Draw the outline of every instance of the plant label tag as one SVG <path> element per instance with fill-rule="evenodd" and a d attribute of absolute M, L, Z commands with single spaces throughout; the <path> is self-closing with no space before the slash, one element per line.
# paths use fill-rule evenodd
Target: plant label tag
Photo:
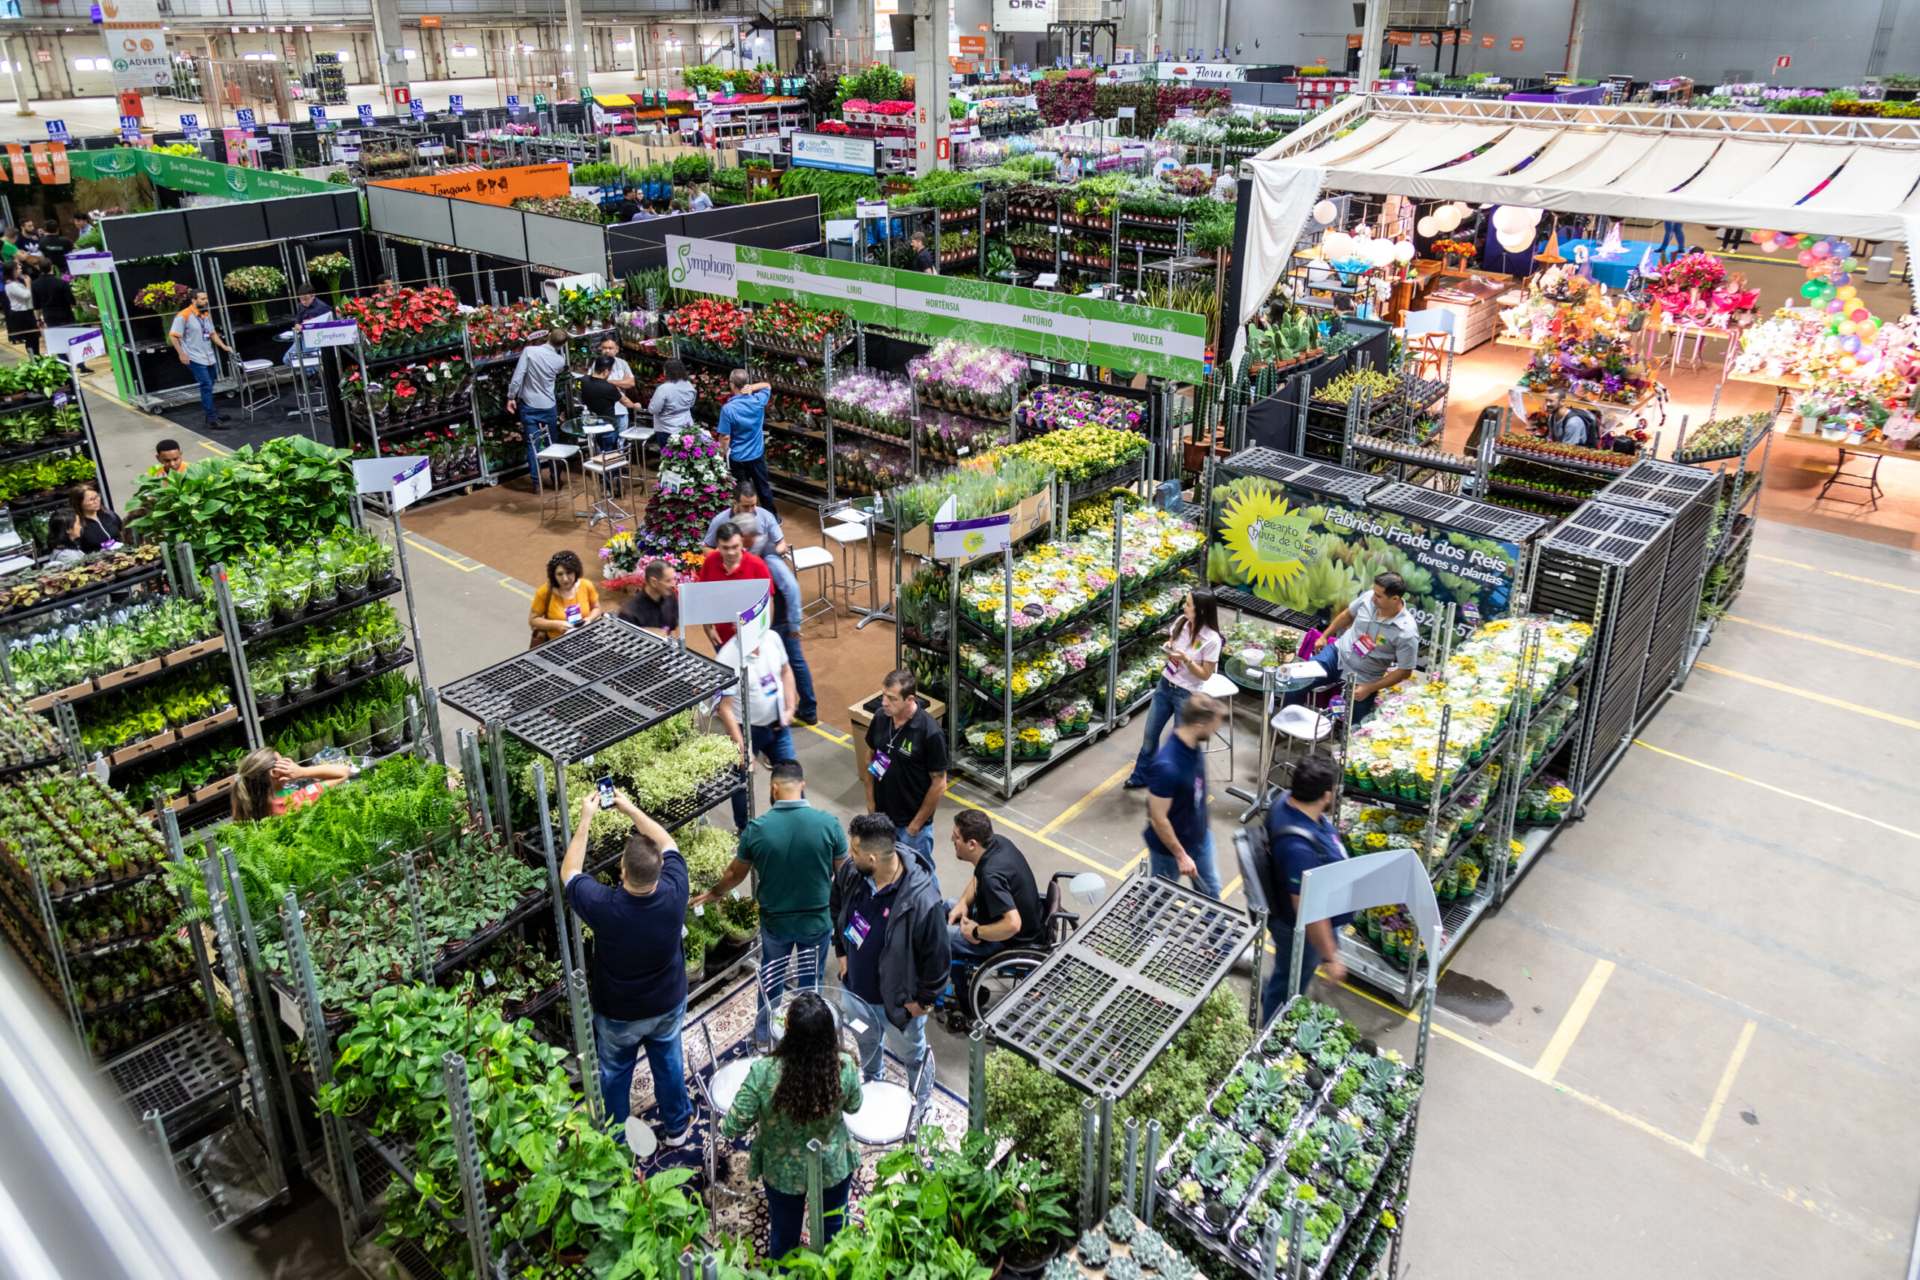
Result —
<path fill-rule="evenodd" d="M 689 934 L 689 929 L 683 924 L 680 937 L 684 940 Z"/>
<path fill-rule="evenodd" d="M 695 917 L 700 917 L 704 915 L 704 904 L 697 904 L 693 909 Z"/>
<path fill-rule="evenodd" d="M 1118 108 L 1117 113 L 1117 118 L 1124 119 L 1131 119 L 1136 118 L 1136 108 L 1129 106 L 1123 106 Z"/>
<path fill-rule="evenodd" d="M 483 986 L 490 988 L 496 985 L 496 978 L 493 972 L 489 970 L 483 973 Z"/>

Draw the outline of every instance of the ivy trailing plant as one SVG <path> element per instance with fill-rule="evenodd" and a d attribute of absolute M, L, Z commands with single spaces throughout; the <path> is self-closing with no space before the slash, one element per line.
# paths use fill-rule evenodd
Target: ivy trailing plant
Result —
<path fill-rule="evenodd" d="M 231 454 L 194 461 L 182 472 L 142 478 L 134 493 L 133 508 L 146 508 L 131 524 L 138 532 L 190 542 L 201 564 L 216 564 L 250 547 L 295 544 L 349 522 L 355 488 L 346 450 L 329 448 L 297 434 L 272 439 L 256 449 L 246 445 Z"/>

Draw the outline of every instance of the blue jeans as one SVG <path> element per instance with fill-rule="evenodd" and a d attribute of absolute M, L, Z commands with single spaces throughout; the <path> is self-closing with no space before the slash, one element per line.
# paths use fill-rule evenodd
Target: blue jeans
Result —
<path fill-rule="evenodd" d="M 1335 645 L 1328 643 L 1313 655 L 1313 660 L 1319 662 L 1327 670 L 1327 675 L 1306 688 L 1283 695 L 1283 705 L 1291 706 L 1305 703 L 1312 692 L 1332 687 L 1342 687 L 1345 681 L 1340 669 L 1339 652 Z M 1377 694 L 1355 700 L 1353 718 L 1355 724 L 1359 724 L 1372 714 L 1375 709 Z"/>
<path fill-rule="evenodd" d="M 1684 223 L 1675 221 L 1666 221 L 1663 226 L 1663 238 L 1658 251 L 1663 253 L 1667 250 L 1669 243 L 1675 244 L 1683 255 L 1688 250 L 1684 238 Z"/>
<path fill-rule="evenodd" d="M 652 1018 L 616 1023 L 595 1011 L 594 1024 L 598 1058 L 599 1079 L 612 1129 L 622 1129 L 629 1115 L 633 1076 L 639 1051 L 643 1046 L 652 1075 L 663 1133 L 676 1135 L 687 1127 L 693 1112 L 686 1092 L 681 1037 L 681 1030 L 686 1008 L 684 999 L 673 1011 Z"/>
<path fill-rule="evenodd" d="M 1143 785 L 1148 782 L 1152 762 L 1160 747 L 1163 735 L 1169 723 L 1176 723 L 1180 712 L 1191 695 L 1191 691 L 1176 685 L 1162 674 L 1157 681 L 1149 708 L 1141 747 L 1128 782 L 1134 785 Z"/>
<path fill-rule="evenodd" d="M 925 1102 L 930 1098 L 934 1073 L 929 1069 L 931 1052 L 926 1037 L 927 1013 L 910 1019 L 904 1030 L 894 1028 L 881 1005 L 871 1004 L 847 989 L 842 990 L 842 1012 L 849 1030 L 853 1032 L 860 1052 L 863 1079 L 877 1082 L 882 1076 L 884 1038 L 891 1036 L 907 1068 L 910 1091 L 918 1101 Z M 857 1021 L 865 1030 L 854 1026 Z"/>
<path fill-rule="evenodd" d="M 530 469 L 537 492 L 541 492 L 540 463 L 537 456 L 540 449 L 551 443 L 552 429 L 557 421 L 557 406 L 535 408 L 524 404 L 519 405 L 519 415 L 525 441 Z"/>
<path fill-rule="evenodd" d="M 214 396 L 216 373 L 215 366 L 194 361 L 188 364 L 193 377 L 198 386 L 199 393 L 206 419 L 210 423 L 219 421 L 219 415 Z"/>
<path fill-rule="evenodd" d="M 764 1041 L 770 1037 L 772 1008 L 782 995 L 789 979 L 788 966 L 781 964 L 792 954 L 790 978 L 796 990 L 821 991 L 824 967 L 831 931 L 810 935 L 778 935 L 763 927 L 760 934 L 764 978 L 762 989 L 764 998 L 759 1007 L 755 1024 L 755 1038 Z"/>
<path fill-rule="evenodd" d="M 963 937 L 961 926 L 948 924 L 950 948 L 954 960 L 971 963 L 983 961 L 1003 950 L 1009 945 L 1007 941 L 990 941 L 970 942 Z M 946 899 L 943 903 L 944 910 L 950 914 L 958 902 L 954 899 Z"/>
<path fill-rule="evenodd" d="M 769 1259 L 777 1262 L 798 1246 L 806 1215 L 806 1195 L 782 1192 L 768 1186 L 766 1190 L 769 1214 Z M 844 1224 L 852 1174 L 837 1183 L 823 1188 L 823 1226 L 826 1239 L 830 1240 Z M 809 1242 L 815 1251 L 824 1251 L 824 1240 Z"/>
<path fill-rule="evenodd" d="M 936 872 L 933 856 L 934 841 L 932 824 L 930 820 L 917 836 L 912 834 L 906 826 L 895 826 L 895 846 L 904 846 L 913 851 L 925 868 L 930 872 Z"/>
<path fill-rule="evenodd" d="M 818 717 L 817 699 L 809 668 L 802 649 L 797 627 L 784 627 L 776 629 L 788 654 L 789 664 L 793 673 L 798 702 L 795 712 L 796 719 L 815 721 Z"/>
<path fill-rule="evenodd" d="M 1221 884 L 1214 861 L 1213 842 L 1210 830 L 1197 848 L 1188 848 L 1187 852 L 1195 867 L 1197 886 L 1209 896 L 1219 900 L 1222 896 Z M 1170 854 L 1150 850 L 1150 868 L 1154 876 L 1176 881 L 1180 879 L 1178 860 Z"/>
<path fill-rule="evenodd" d="M 751 751 L 756 757 L 763 755 L 771 762 L 776 763 L 795 759 L 790 731 L 785 725 L 776 724 L 769 726 L 750 726 Z M 747 822 L 747 798 L 744 791 L 737 791 L 732 798 L 732 808 L 737 831 L 743 829 Z"/>
<path fill-rule="evenodd" d="M 1276 953 L 1271 959 L 1272 967 L 1263 983 L 1261 997 L 1261 1025 L 1265 1026 L 1292 995 L 1291 974 L 1293 929 L 1269 920 L 1269 930 Z M 1303 967 L 1311 978 L 1316 955 L 1309 941 L 1303 960 Z"/>

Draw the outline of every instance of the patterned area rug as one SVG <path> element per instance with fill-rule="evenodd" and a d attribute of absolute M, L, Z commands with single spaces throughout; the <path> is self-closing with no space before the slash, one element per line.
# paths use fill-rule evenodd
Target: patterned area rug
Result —
<path fill-rule="evenodd" d="M 750 977 L 685 1021 L 682 1036 L 684 1061 L 695 1106 L 694 1136 L 683 1149 L 661 1148 L 639 1168 L 646 1176 L 669 1168 L 692 1168 L 701 1174 L 691 1186 L 704 1188 L 705 1143 L 718 1140 L 724 1163 L 719 1187 L 706 1196 L 710 1211 L 710 1233 L 748 1239 L 763 1253 L 769 1242 L 767 1209 L 762 1184 L 746 1178 L 751 1135 L 731 1142 L 720 1136 L 715 1119 L 701 1103 L 691 1078 L 696 1072 L 706 1077 L 715 1063 L 708 1055 L 708 1032 L 719 1064 L 751 1056 L 753 1025 L 757 1006 L 755 981 Z M 967 1130 L 967 1101 L 936 1083 L 922 1124 L 937 1126 L 957 1143 Z M 657 1133 L 658 1110 L 646 1057 L 642 1052 L 636 1066 L 631 1102 L 632 1114 L 654 1124 Z M 861 1165 L 854 1175 L 849 1209 L 857 1218 L 859 1198 L 873 1185 L 875 1164 L 889 1150 L 863 1147 Z M 906 1086 L 905 1066 L 889 1049 L 884 1054 L 883 1079 Z"/>

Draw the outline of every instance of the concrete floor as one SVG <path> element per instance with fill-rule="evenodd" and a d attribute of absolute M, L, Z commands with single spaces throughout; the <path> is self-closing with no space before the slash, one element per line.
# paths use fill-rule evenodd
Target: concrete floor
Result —
<path fill-rule="evenodd" d="M 1911 758 L 1920 724 L 1920 659 L 1907 639 L 1920 627 L 1920 562 L 1908 550 L 1762 520 L 1746 589 L 1691 679 L 1625 756 L 1582 823 L 1567 829 L 1502 910 L 1485 918 L 1443 980 L 1405 1249 L 1413 1277 L 1637 1277 L 1655 1274 L 1882 1277 L 1897 1273 L 1912 1237 L 1920 1163 L 1903 1123 L 1920 1110 L 1920 966 L 1894 945 L 1920 892 Z M 1084 751 L 1007 804 L 963 784 L 955 800 L 984 807 L 1028 855 L 1038 875 L 1098 868 L 1114 884 L 1142 852 L 1143 796 L 1118 787 L 1139 740 L 1136 726 Z M 521 650 L 528 587 L 509 573 L 429 542 L 409 539 L 430 679 L 445 682 Z M 265 1271 L 285 1279 L 344 1275 L 332 1209 L 313 1200 L 250 1237 Z M 121 506 L 158 436 L 182 433 L 94 394 L 89 398 Z M 843 724 L 797 734 L 816 804 L 846 818 L 862 798 Z M 1411 1054 L 1416 1024 L 1371 992 L 1321 990 L 1384 1042 Z M 859 656 L 864 683 L 878 683 L 884 626 L 856 634 L 842 621 L 843 644 L 809 636 L 815 669 Z M 936 1030 L 942 1081 L 964 1091 L 964 1046 Z M 948 893 L 965 883 L 942 825 L 939 862 Z M 1223 848 L 1236 802 L 1218 800 L 1214 827 Z M 185 435 L 190 459 L 224 446 Z M 1243 783 L 1254 770 L 1251 746 L 1236 755 Z"/>

